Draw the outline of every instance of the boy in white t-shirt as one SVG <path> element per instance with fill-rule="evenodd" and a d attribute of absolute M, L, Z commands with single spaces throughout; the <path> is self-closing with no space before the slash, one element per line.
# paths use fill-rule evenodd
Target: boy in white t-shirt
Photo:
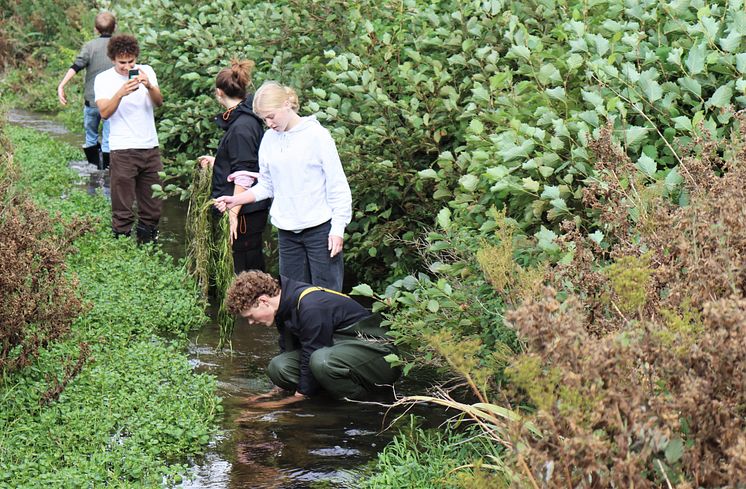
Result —
<path fill-rule="evenodd" d="M 136 64 L 140 46 L 132 35 L 114 35 L 109 41 L 107 53 L 115 66 L 97 75 L 94 85 L 95 100 L 102 117 L 108 120 L 110 125 L 109 143 L 111 152 L 110 158 L 112 213 L 112 227 L 115 237 L 129 235 L 135 220 L 133 207 L 136 200 L 139 214 L 136 230 L 138 242 L 145 243 L 156 240 L 163 201 L 153 198 L 151 185 L 162 183 L 157 173 L 163 169 L 158 144 L 153 112 L 154 107 L 162 105 L 163 101 L 155 73 L 150 66 Z"/>

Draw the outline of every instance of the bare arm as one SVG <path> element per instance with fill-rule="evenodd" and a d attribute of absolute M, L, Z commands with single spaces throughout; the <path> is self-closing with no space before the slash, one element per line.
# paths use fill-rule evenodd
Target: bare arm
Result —
<path fill-rule="evenodd" d="M 228 209 L 231 209 L 237 205 L 248 204 L 255 202 L 255 196 L 252 190 L 249 189 L 235 196 L 222 196 L 215 199 L 215 206 L 220 212 L 224 212 Z"/>
<path fill-rule="evenodd" d="M 163 104 L 163 97 L 159 88 L 154 85 L 149 85 L 151 86 L 146 86 L 149 94 L 154 105 L 154 106 L 159 107 Z"/>
<path fill-rule="evenodd" d="M 126 96 L 137 90 L 140 82 L 138 79 L 134 78 L 124 83 L 111 99 L 100 99 L 96 100 L 96 104 L 103 119 L 109 119 L 116 111 L 122 99 Z"/>
<path fill-rule="evenodd" d="M 74 77 L 77 72 L 71 68 L 66 72 L 63 78 L 60 82 L 57 88 L 58 99 L 62 105 L 67 105 L 67 100 L 65 94 L 64 88 L 67 83 Z"/>
<path fill-rule="evenodd" d="M 229 211 L 230 242 L 231 246 L 237 238 L 238 226 L 238 217 L 240 210 L 242 206 L 239 205 Z M 234 185 L 234 196 L 244 191 L 245 189 L 238 185 Z"/>
<path fill-rule="evenodd" d="M 163 104 L 163 97 L 159 88 L 159 87 L 151 83 L 146 73 L 141 70 L 139 76 L 138 74 L 137 80 L 145 86 L 154 105 L 154 106 L 159 107 Z"/>

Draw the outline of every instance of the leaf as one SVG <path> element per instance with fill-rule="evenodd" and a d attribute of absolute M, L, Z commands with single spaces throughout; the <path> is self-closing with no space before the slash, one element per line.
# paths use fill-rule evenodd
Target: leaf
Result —
<path fill-rule="evenodd" d="M 593 233 L 589 234 L 589 238 L 593 241 L 600 245 L 602 242 L 604 237 L 604 233 L 599 230 L 598 230 Z"/>
<path fill-rule="evenodd" d="M 714 92 L 710 99 L 706 102 L 705 107 L 714 107 L 723 108 L 729 104 L 733 93 L 730 82 L 729 84 L 721 86 Z"/>
<path fill-rule="evenodd" d="M 713 18 L 708 16 L 699 19 L 704 29 L 706 35 L 708 39 L 714 40 L 717 35 L 720 28 L 720 22 Z"/>
<path fill-rule="evenodd" d="M 744 12 L 742 3 L 738 5 L 734 2 L 730 2 L 730 7 L 735 11 L 733 14 L 733 24 L 728 26 L 731 30 L 737 32 L 742 35 L 746 35 L 746 12 Z"/>
<path fill-rule="evenodd" d="M 561 101 L 565 101 L 566 99 L 566 93 L 564 87 L 557 87 L 550 89 L 546 89 L 545 91 L 550 97 Z"/>
<path fill-rule="evenodd" d="M 469 126 L 470 129 L 473 133 L 478 135 L 483 133 L 484 129 L 484 126 L 480 120 L 475 118 L 471 122 Z"/>
<path fill-rule="evenodd" d="M 367 284 L 359 284 L 351 289 L 350 295 L 357 295 L 367 297 L 374 297 L 374 292 L 371 287 Z"/>
<path fill-rule="evenodd" d="M 444 208 L 439 211 L 437 218 L 437 222 L 440 227 L 445 230 L 449 230 L 451 223 L 451 212 L 449 208 Z"/>
<path fill-rule="evenodd" d="M 531 52 L 528 47 L 521 45 L 514 45 L 509 49 L 509 53 L 511 53 L 517 57 L 526 59 L 527 61 L 530 57 Z"/>
<path fill-rule="evenodd" d="M 531 177 L 527 177 L 522 179 L 523 183 L 523 188 L 528 191 L 534 193 L 538 192 L 538 191 L 540 187 L 540 183 L 536 181 L 534 181 Z"/>
<path fill-rule="evenodd" d="M 554 242 L 557 236 L 554 232 L 550 230 L 543 226 L 542 225 L 540 231 L 534 235 L 537 239 L 538 243 L 537 244 L 540 249 L 550 251 L 558 249 L 558 246 Z"/>
<path fill-rule="evenodd" d="M 658 75 L 658 72 L 653 68 L 642 72 L 638 81 L 640 87 L 650 102 L 654 102 L 660 99 L 663 93 L 661 87 L 655 79 Z"/>
<path fill-rule="evenodd" d="M 673 438 L 668 444 L 665 450 L 665 457 L 667 461 L 671 464 L 675 463 L 681 459 L 683 455 L 684 449 L 684 445 L 683 441 L 679 438 Z"/>
<path fill-rule="evenodd" d="M 435 313 L 439 310 L 440 306 L 438 302 L 434 299 L 430 299 L 427 304 L 427 309 L 431 312 Z"/>
<path fill-rule="evenodd" d="M 698 97 L 701 97 L 701 87 L 700 83 L 696 80 L 688 77 L 678 78 L 678 83 L 684 88 L 689 91 L 693 93 Z"/>
<path fill-rule="evenodd" d="M 649 129 L 644 127 L 636 126 L 629 126 L 625 131 L 625 139 L 628 146 L 633 146 L 642 141 L 645 137 L 649 131 Z"/>
<path fill-rule="evenodd" d="M 695 75 L 704 71 L 704 66 L 706 54 L 706 43 L 702 42 L 695 47 L 691 48 L 687 56 L 685 63 L 691 75 Z"/>
<path fill-rule="evenodd" d="M 594 42 L 598 55 L 602 58 L 609 50 L 610 42 L 601 35 L 594 34 L 587 37 L 591 38 Z"/>
<path fill-rule="evenodd" d="M 428 179 L 428 178 L 437 179 L 438 177 L 437 172 L 433 169 L 431 168 L 427 168 L 429 169 L 420 170 L 417 175 L 421 178 Z"/>
<path fill-rule="evenodd" d="M 501 180 L 506 176 L 510 174 L 511 170 L 504 166 L 497 166 L 488 168 L 485 172 L 488 177 L 493 180 L 497 181 Z"/>
<path fill-rule="evenodd" d="M 588 91 L 582 90 L 581 93 L 583 100 L 595 107 L 603 106 L 604 105 L 602 96 L 595 92 Z"/>
<path fill-rule="evenodd" d="M 488 90 L 479 83 L 475 83 L 475 85 L 472 89 L 472 93 L 475 99 L 487 102 L 491 101 L 490 100 L 490 95 Z"/>
<path fill-rule="evenodd" d="M 384 355 L 384 359 L 387 363 L 392 364 L 397 364 L 401 361 L 397 354 L 392 353 L 385 356 Z"/>
<path fill-rule="evenodd" d="M 736 59 L 736 66 L 738 71 L 743 74 L 746 73 L 746 53 L 740 53 L 735 55 Z"/>
<path fill-rule="evenodd" d="M 675 128 L 684 130 L 691 131 L 693 127 L 691 120 L 685 116 L 673 117 L 672 120 L 675 124 Z"/>
<path fill-rule="evenodd" d="M 683 179 L 679 173 L 678 166 L 670 170 L 666 176 L 664 181 L 665 187 L 668 192 L 672 192 L 678 188 L 683 182 Z"/>
<path fill-rule="evenodd" d="M 719 40 L 720 45 L 724 51 L 728 52 L 732 52 L 737 51 L 740 46 L 741 42 L 742 35 L 735 31 L 731 31 L 728 36 Z"/>
<path fill-rule="evenodd" d="M 540 197 L 543 199 L 549 200 L 556 199 L 560 198 L 560 191 L 559 186 L 552 186 L 546 185 Z"/>
<path fill-rule="evenodd" d="M 561 82 L 562 80 L 561 73 L 552 63 L 548 63 L 541 66 L 538 75 L 539 81 L 543 84 L 549 84 L 552 82 Z"/>
<path fill-rule="evenodd" d="M 568 210 L 567 204 L 563 198 L 555 198 L 557 199 L 552 199 L 550 203 L 554 208 L 559 210 L 562 211 L 567 212 Z"/>
<path fill-rule="evenodd" d="M 477 188 L 479 181 L 478 177 L 472 174 L 467 174 L 462 176 L 459 180 L 459 184 L 463 186 L 467 191 L 472 192 Z"/>
<path fill-rule="evenodd" d="M 639 169 L 648 176 L 651 177 L 654 175 L 657 169 L 657 165 L 655 161 L 647 155 L 643 153 L 636 163 L 637 168 Z"/>

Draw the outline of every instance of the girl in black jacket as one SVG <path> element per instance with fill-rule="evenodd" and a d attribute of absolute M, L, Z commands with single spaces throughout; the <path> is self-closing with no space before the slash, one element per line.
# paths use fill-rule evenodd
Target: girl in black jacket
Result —
<path fill-rule="evenodd" d="M 259 170 L 258 163 L 258 149 L 264 132 L 261 119 L 252 112 L 253 95 L 247 96 L 246 90 L 251 80 L 250 76 L 255 62 L 248 60 L 232 60 L 230 67 L 223 68 L 216 77 L 215 94 L 217 101 L 227 109 L 214 120 L 225 132 L 219 143 L 215 156 L 200 156 L 198 160 L 202 167 L 213 166 L 211 198 L 241 193 L 247 188 L 254 185 L 256 181 L 250 174 L 256 175 Z M 235 274 L 252 269 L 265 270 L 262 246 L 262 233 L 266 225 L 270 202 L 259 202 L 232 208 L 229 214 L 230 226 L 230 237 L 233 253 Z M 221 216 L 216 211 L 216 217 Z"/>

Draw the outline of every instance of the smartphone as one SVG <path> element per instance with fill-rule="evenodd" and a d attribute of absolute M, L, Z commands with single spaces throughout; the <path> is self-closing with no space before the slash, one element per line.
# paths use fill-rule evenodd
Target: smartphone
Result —
<path fill-rule="evenodd" d="M 128 72 L 128 76 L 130 80 L 139 76 L 139 69 L 131 69 Z"/>

